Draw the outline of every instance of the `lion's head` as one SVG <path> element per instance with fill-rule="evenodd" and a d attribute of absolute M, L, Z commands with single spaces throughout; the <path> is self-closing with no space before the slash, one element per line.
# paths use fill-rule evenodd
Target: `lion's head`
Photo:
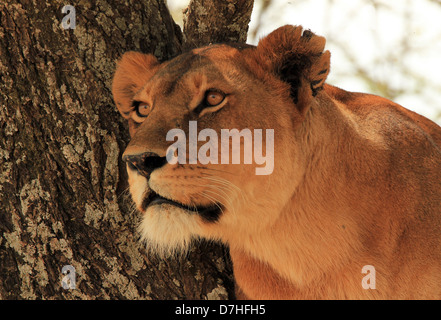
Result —
<path fill-rule="evenodd" d="M 434 123 L 386 99 L 369 94 L 349 92 L 324 83 L 329 72 L 330 52 L 324 51 L 325 39 L 299 27 L 286 26 L 276 30 L 260 41 L 257 46 L 217 44 L 193 50 L 161 64 L 153 55 L 132 52 L 126 53 L 119 62 L 113 82 L 114 99 L 121 114 L 128 120 L 131 140 L 123 155 L 127 165 L 131 195 L 143 218 L 140 229 L 143 237 L 156 252 L 166 254 L 181 251 L 195 238 L 219 239 L 229 245 L 237 291 L 242 297 L 262 299 L 316 299 L 418 297 L 440 298 L 441 251 L 440 210 L 441 128 Z M 378 289 L 368 290 L 361 285 L 365 265 L 378 270 Z"/>
<path fill-rule="evenodd" d="M 113 95 L 119 111 L 128 120 L 131 140 L 122 158 L 126 161 L 131 195 L 143 217 L 141 232 L 144 239 L 159 252 L 168 253 L 183 249 L 195 238 L 204 237 L 229 242 L 237 234 L 247 235 L 271 224 L 289 201 L 304 170 L 299 152 L 295 152 L 296 138 L 309 107 L 315 100 L 315 96 L 323 86 L 329 70 L 330 53 L 324 51 L 325 39 L 299 27 L 286 26 L 276 30 L 261 40 L 257 46 L 216 44 L 190 51 L 162 64 L 152 55 L 133 52 L 126 53 L 119 62 L 113 81 Z M 222 145 L 222 130 L 234 130 L 242 134 L 240 150 L 235 147 L 231 137 L 229 145 Z M 185 152 L 168 148 L 176 142 L 173 132 L 183 133 L 187 141 L 180 144 Z M 197 125 L 197 137 L 190 131 Z M 233 159 L 240 152 L 240 164 Z M 203 162 L 193 156 L 205 156 Z M 180 160 L 171 163 L 170 156 Z M 189 140 L 198 138 L 195 145 Z M 257 175 L 259 168 L 266 171 Z M 269 139 L 272 131 L 274 140 Z"/>

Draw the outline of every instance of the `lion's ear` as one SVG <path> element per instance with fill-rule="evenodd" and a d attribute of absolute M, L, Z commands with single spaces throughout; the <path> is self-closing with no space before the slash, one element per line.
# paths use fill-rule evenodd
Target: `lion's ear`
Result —
<path fill-rule="evenodd" d="M 282 80 L 290 84 L 291 88 L 291 95 L 300 112 L 304 113 L 309 105 L 312 97 L 316 95 L 318 91 L 322 89 L 330 69 L 330 51 L 323 52 L 326 41 L 324 37 L 317 36 L 309 30 L 303 31 L 302 27 L 298 27 L 286 25 L 277 29 L 258 42 L 257 52 L 262 64 Z"/>
<path fill-rule="evenodd" d="M 138 52 L 126 52 L 118 62 L 116 70 L 113 78 L 112 91 L 115 102 L 120 113 L 127 119 L 132 106 L 132 99 L 136 92 L 139 91 L 158 69 L 160 63 L 152 54 L 145 54 Z"/>

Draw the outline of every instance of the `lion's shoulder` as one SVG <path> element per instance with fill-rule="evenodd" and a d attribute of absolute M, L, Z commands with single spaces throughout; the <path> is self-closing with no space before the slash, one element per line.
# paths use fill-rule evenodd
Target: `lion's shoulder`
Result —
<path fill-rule="evenodd" d="M 403 107 L 402 106 L 387 99 L 376 95 L 356 92 L 350 92 L 331 85 L 326 84 L 324 88 L 326 93 L 334 100 L 343 105 L 355 115 L 359 125 L 366 125 L 370 126 L 377 125 L 384 135 L 391 134 L 390 137 L 408 142 L 412 138 L 420 138 L 431 141 L 441 153 L 441 127 L 429 119 Z"/>

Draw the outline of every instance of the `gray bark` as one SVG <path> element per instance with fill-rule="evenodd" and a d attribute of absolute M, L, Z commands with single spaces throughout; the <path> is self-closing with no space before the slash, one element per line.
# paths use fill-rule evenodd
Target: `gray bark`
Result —
<path fill-rule="evenodd" d="M 207 0 L 192 0 L 187 8 L 184 12 L 184 36 L 184 48 L 186 49 L 198 47 L 212 43 L 231 42 L 237 42 L 246 43 L 248 28 L 253 6 L 253 1 L 247 0 L 229 0 L 225 1 Z"/>
<path fill-rule="evenodd" d="M 138 1 L 134 0 L 122 1 L 98 0 L 92 4 L 84 0 L 74 4 L 76 11 L 76 28 L 64 30 L 60 25 L 63 18 L 62 7 L 66 4 L 60 0 L 48 1 L 15 0 L 0 4 L 0 299 L 225 299 L 234 297 L 232 270 L 227 247 L 203 242 L 194 246 L 188 256 L 163 260 L 148 254 L 140 243 L 136 229 L 140 217 L 133 207 L 127 191 L 127 178 L 121 155 L 129 141 L 127 125 L 115 109 L 110 88 L 116 60 L 126 51 L 132 50 L 153 53 L 162 61 L 177 55 L 186 44 L 179 29 L 172 20 L 163 1 L 157 0 Z M 66 264 L 75 267 L 76 289 L 64 290 L 61 283 L 63 278 L 62 269 Z M 248 17 L 233 28 L 240 33 L 225 33 L 226 40 L 244 41 L 251 11 L 247 10 Z M 186 21 L 198 20 L 210 29 L 210 22 L 202 16 L 189 14 Z M 230 12 L 231 2 L 220 1 L 215 5 Z M 187 41 L 199 44 L 190 37 L 203 31 L 188 32 Z M 196 1 L 189 6 L 201 11 L 201 3 Z"/>

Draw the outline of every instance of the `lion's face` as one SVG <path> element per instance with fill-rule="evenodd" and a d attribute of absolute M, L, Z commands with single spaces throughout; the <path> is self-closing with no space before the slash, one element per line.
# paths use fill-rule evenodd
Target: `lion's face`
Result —
<path fill-rule="evenodd" d="M 113 84 L 113 94 L 119 110 L 129 122 L 131 140 L 122 158 L 127 162 L 130 192 L 138 210 L 144 215 L 140 233 L 159 252 L 170 253 L 177 249 L 184 249 L 194 237 L 220 238 L 228 242 L 237 233 L 246 234 L 269 225 L 278 217 L 277 213 L 288 203 L 301 173 L 301 155 L 295 148 L 296 129 L 301 125 L 307 105 L 311 100 L 314 88 L 302 72 L 312 65 L 301 61 L 296 79 L 283 79 L 279 72 L 285 65 L 275 65 L 268 51 L 272 41 L 278 41 L 275 32 L 272 39 L 269 35 L 258 47 L 237 48 L 226 45 L 215 45 L 193 50 L 161 64 L 153 56 L 131 52 L 125 54 L 118 65 Z M 238 148 L 227 135 L 232 129 L 236 129 L 243 134 Z M 169 149 L 179 138 L 175 132 L 181 133 L 181 150 Z M 298 42 L 303 38 L 300 28 L 293 36 Z M 240 162 L 235 157 L 240 153 Z"/>

